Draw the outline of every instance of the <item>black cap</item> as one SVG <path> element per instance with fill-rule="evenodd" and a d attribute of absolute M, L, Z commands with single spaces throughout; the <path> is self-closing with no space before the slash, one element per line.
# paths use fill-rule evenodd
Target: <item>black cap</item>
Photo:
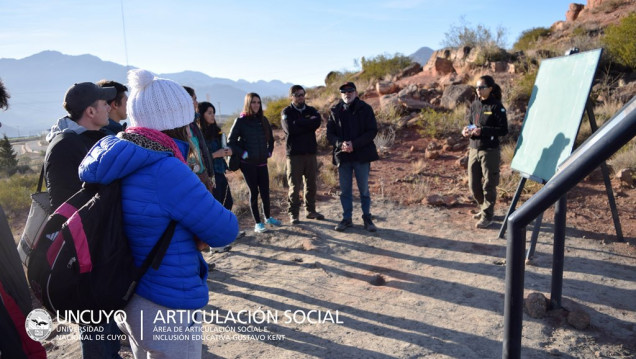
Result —
<path fill-rule="evenodd" d="M 89 106 L 98 100 L 102 100 L 109 101 L 115 98 L 117 94 L 115 87 L 102 87 L 90 82 L 84 82 L 82 83 L 76 83 L 68 89 L 65 95 L 63 106 L 70 114 L 77 114 L 81 113 Z"/>
<path fill-rule="evenodd" d="M 355 84 L 352 82 L 347 82 L 343 84 L 339 87 L 339 89 L 341 92 L 346 89 L 350 89 L 357 90 Z"/>

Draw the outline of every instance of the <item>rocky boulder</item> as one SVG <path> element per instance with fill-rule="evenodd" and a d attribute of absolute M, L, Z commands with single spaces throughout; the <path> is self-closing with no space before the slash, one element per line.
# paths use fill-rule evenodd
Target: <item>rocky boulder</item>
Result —
<path fill-rule="evenodd" d="M 569 9 L 566 13 L 566 22 L 572 22 L 576 20 L 580 13 L 584 8 L 585 6 L 582 4 L 572 3 L 569 5 Z"/>
<path fill-rule="evenodd" d="M 395 82 L 387 81 L 379 81 L 376 85 L 376 90 L 379 95 L 393 94 L 399 91 L 399 87 L 398 86 Z"/>
<path fill-rule="evenodd" d="M 397 79 L 399 79 L 412 76 L 422 71 L 423 67 L 418 63 L 417 62 L 413 62 L 399 73 L 396 76 Z"/>
<path fill-rule="evenodd" d="M 469 103 L 473 100 L 474 96 L 474 91 L 472 87 L 468 85 L 462 84 L 456 85 L 451 85 L 447 87 L 444 91 L 442 96 L 440 105 L 445 108 L 450 109 L 454 109 L 458 104 L 465 103 Z"/>

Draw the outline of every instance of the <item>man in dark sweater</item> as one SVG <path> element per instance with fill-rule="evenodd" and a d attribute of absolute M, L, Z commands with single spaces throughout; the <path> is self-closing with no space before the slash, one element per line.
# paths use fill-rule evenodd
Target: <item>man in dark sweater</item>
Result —
<path fill-rule="evenodd" d="M 58 120 L 46 137 L 49 144 L 45 155 L 44 164 L 45 178 L 51 202 L 52 208 L 56 208 L 81 189 L 82 183 L 79 178 L 78 169 L 81 162 L 93 145 L 106 134 L 99 130 L 108 124 L 110 107 L 107 102 L 116 97 L 117 90 L 113 87 L 100 87 L 90 82 L 77 83 L 70 87 L 66 93 L 63 105 L 69 115 Z M 82 336 L 81 343 L 83 358 L 121 358 L 118 353 L 120 348 L 120 342 L 116 339 L 92 339 L 86 336 Z M 89 325 L 97 329 L 90 330 L 102 334 L 107 338 L 120 333 L 115 321 L 108 323 Z"/>
<path fill-rule="evenodd" d="M 288 209 L 291 224 L 299 224 L 300 193 L 303 189 L 303 181 L 305 186 L 304 191 L 304 199 L 306 211 L 306 218 L 323 220 L 324 216 L 316 211 L 315 203 L 316 199 L 316 180 L 318 172 L 317 161 L 317 145 L 315 131 L 320 127 L 321 117 L 317 110 L 313 107 L 306 105 L 305 100 L 306 93 L 303 87 L 299 85 L 294 85 L 290 89 L 291 104 L 282 110 L 281 124 L 286 136 L 286 152 L 287 156 L 286 173 L 289 187 L 288 198 Z"/>
<path fill-rule="evenodd" d="M 353 175 L 355 175 L 360 197 L 364 229 L 374 233 L 377 229 L 373 223 L 370 211 L 371 201 L 368 183 L 371 162 L 380 159 L 374 143 L 374 139 L 378 132 L 376 119 L 372 107 L 358 98 L 356 86 L 353 82 L 348 82 L 339 87 L 342 100 L 335 106 L 331 110 L 327 126 L 327 139 L 333 147 L 333 163 L 338 166 L 339 179 L 341 192 L 340 197 L 343 213 L 343 220 L 334 228 L 338 231 L 343 231 L 347 228 L 353 226 L 352 219 L 353 201 L 352 187 Z"/>

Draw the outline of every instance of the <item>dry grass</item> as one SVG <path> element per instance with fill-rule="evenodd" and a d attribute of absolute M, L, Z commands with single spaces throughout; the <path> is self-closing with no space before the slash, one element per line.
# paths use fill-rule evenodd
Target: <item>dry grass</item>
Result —
<path fill-rule="evenodd" d="M 335 188 L 339 186 L 339 180 L 337 167 L 330 162 L 324 164 L 321 168 L 319 172 L 319 180 L 325 187 L 330 188 Z"/>
<path fill-rule="evenodd" d="M 426 160 L 422 159 L 418 159 L 417 161 L 411 163 L 412 169 L 412 174 L 417 175 L 423 174 L 427 166 L 427 164 Z"/>
<path fill-rule="evenodd" d="M 270 188 L 274 186 L 282 188 L 287 187 L 286 170 L 286 155 L 284 151 L 274 151 L 274 152 L 268 162 L 268 168 L 270 183 Z"/>
<path fill-rule="evenodd" d="M 632 139 L 629 143 L 624 146 L 615 154 L 610 158 L 609 163 L 614 173 L 623 169 L 627 168 L 636 169 L 636 140 Z"/>
<path fill-rule="evenodd" d="M 516 148 L 516 143 L 508 143 L 501 145 L 501 161 L 505 164 L 510 164 L 512 161 Z"/>

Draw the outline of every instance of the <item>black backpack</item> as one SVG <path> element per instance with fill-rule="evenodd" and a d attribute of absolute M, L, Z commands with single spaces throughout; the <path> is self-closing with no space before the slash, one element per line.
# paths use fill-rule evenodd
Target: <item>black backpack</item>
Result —
<path fill-rule="evenodd" d="M 67 311 L 100 310 L 109 311 L 123 309 L 134 293 L 137 283 L 151 265 L 154 269 L 158 269 L 168 247 L 176 225 L 175 220 L 171 222 L 140 268 L 135 266 L 128 242 L 123 230 L 120 180 L 106 185 L 84 183 L 83 188 L 65 202 L 48 218 L 42 233 L 35 243 L 27 265 L 27 274 L 32 290 L 45 307 L 62 318 Z"/>

